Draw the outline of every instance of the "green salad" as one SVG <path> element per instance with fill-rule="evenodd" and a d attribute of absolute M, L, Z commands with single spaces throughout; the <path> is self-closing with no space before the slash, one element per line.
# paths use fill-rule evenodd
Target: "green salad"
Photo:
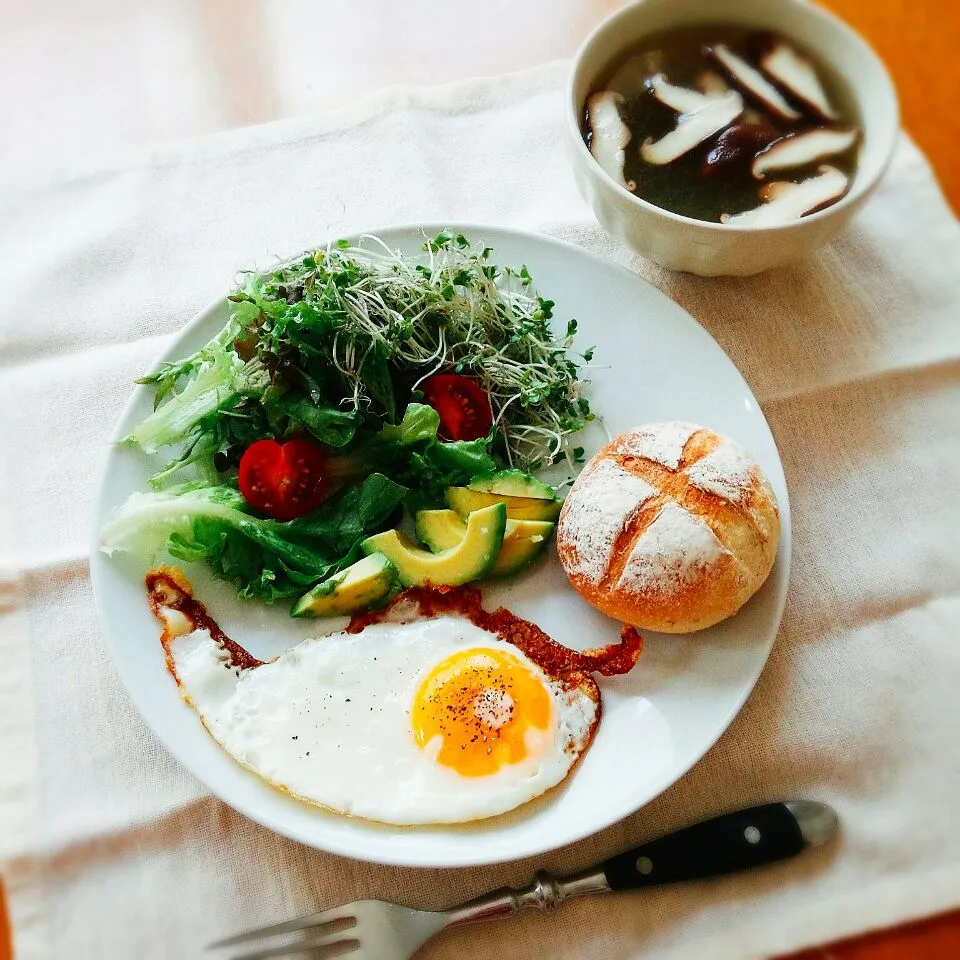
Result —
<path fill-rule="evenodd" d="M 580 372 L 592 351 L 574 352 L 575 320 L 567 322 L 558 337 L 551 328 L 554 304 L 537 293 L 526 267 L 501 267 L 492 262 L 492 249 L 475 249 L 465 237 L 445 232 L 425 242 L 422 257 L 406 258 L 373 237 L 308 253 L 267 273 L 242 273 L 226 326 L 199 351 L 179 361 L 165 363 L 140 381 L 156 390 L 154 410 L 125 440 L 147 454 L 169 456 L 151 478 L 151 490 L 132 494 L 101 532 L 105 551 L 128 550 L 151 561 L 164 552 L 184 561 L 204 561 L 216 576 L 235 583 L 241 597 L 266 601 L 297 598 L 293 613 L 342 613 L 381 602 L 400 586 L 514 573 L 543 548 L 559 510 L 554 491 L 531 476 L 546 464 L 583 459 L 574 436 L 592 416 Z M 419 545 L 395 528 L 405 512 L 414 518 Z"/>

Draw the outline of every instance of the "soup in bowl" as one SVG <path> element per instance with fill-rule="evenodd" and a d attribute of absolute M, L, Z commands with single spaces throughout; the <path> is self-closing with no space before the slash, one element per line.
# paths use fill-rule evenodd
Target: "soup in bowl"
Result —
<path fill-rule="evenodd" d="M 623 10 L 599 26 L 577 55 L 569 89 L 568 137 L 576 180 L 602 224 L 644 255 L 668 267 L 704 274 L 749 274 L 799 258 L 833 237 L 850 219 L 876 185 L 892 154 L 898 131 L 896 98 L 885 69 L 867 45 L 839 21 L 805 2 L 755 0 L 646 0 Z"/>

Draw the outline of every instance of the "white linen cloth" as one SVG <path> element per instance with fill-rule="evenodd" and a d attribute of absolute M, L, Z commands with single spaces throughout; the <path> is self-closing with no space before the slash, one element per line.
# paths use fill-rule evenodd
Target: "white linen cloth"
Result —
<path fill-rule="evenodd" d="M 955 828 L 960 782 L 960 642 L 960 512 L 958 508 L 960 377 L 960 232 L 920 154 L 905 137 L 879 193 L 845 236 L 803 264 L 749 279 L 706 279 L 664 272 L 605 236 L 574 189 L 560 136 L 564 63 L 513 76 L 424 90 L 397 89 L 336 114 L 230 133 L 0 193 L 0 300 L 3 312 L 0 454 L 7 531 L 0 627 L 0 870 L 7 887 L 18 959 L 195 957 L 214 936 L 360 897 L 388 897 L 421 907 L 445 906 L 502 884 L 525 882 L 535 867 L 571 872 L 621 848 L 720 810 L 793 795 L 834 803 L 844 823 L 838 843 L 791 863 L 728 879 L 570 903 L 549 920 L 533 916 L 451 932 L 424 949 L 422 957 L 597 958 L 766 957 L 960 905 L 960 835 Z M 114 674 L 98 630 L 86 566 L 95 478 L 105 443 L 132 384 L 194 312 L 228 287 L 236 270 L 358 229 L 420 220 L 479 221 L 542 231 L 600 252 L 640 273 L 682 304 L 717 338 L 752 384 L 778 440 L 791 490 L 795 535 L 793 576 L 785 618 L 772 657 L 745 709 L 703 761 L 654 803 L 598 836 L 530 862 L 447 872 L 374 867 L 317 852 L 275 836 L 212 798 L 166 753 L 140 720 Z"/>

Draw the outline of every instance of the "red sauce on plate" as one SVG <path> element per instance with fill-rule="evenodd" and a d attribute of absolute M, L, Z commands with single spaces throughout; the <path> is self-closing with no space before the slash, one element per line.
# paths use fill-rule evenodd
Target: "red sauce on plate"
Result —
<path fill-rule="evenodd" d="M 565 674 L 595 672 L 608 676 L 626 673 L 635 665 L 642 651 L 644 639 L 633 626 L 623 626 L 620 643 L 580 652 L 555 641 L 538 626 L 503 608 L 491 612 L 483 609 L 480 590 L 470 587 L 411 587 L 399 594 L 384 608 L 354 616 L 345 630 L 349 633 L 358 633 L 368 625 L 391 620 L 399 622 L 448 614 L 460 614 L 478 627 L 496 635 L 516 646 L 550 675 L 559 677 Z M 410 606 L 410 616 L 405 615 L 406 606 Z"/>
<path fill-rule="evenodd" d="M 483 608 L 481 592 L 473 587 L 412 587 L 398 594 L 385 608 L 353 616 L 346 628 L 346 633 L 357 634 L 372 623 L 403 622 L 452 614 L 461 615 L 477 626 L 514 645 L 552 677 L 574 684 L 581 676 L 595 673 L 610 676 L 626 673 L 635 665 L 643 649 L 643 639 L 634 627 L 624 626 L 621 632 L 621 642 L 582 652 L 574 650 L 553 640 L 537 625 L 502 608 L 490 612 Z M 190 584 L 178 568 L 160 567 L 146 574 L 145 585 L 151 610 L 163 627 L 161 641 L 169 659 L 169 644 L 175 637 L 198 629 L 208 631 L 216 643 L 228 653 L 232 667 L 243 670 L 260 666 L 263 662 L 225 634 L 200 601 L 194 598 Z M 178 622 L 176 614 L 180 614 L 187 622 Z"/>
<path fill-rule="evenodd" d="M 231 665 L 239 669 L 248 669 L 258 667 L 263 663 L 239 644 L 229 638 L 209 614 L 203 604 L 192 596 L 192 588 L 178 568 L 162 567 L 146 573 L 145 585 L 151 610 L 163 627 L 161 641 L 169 658 L 169 643 L 175 636 L 194 630 L 207 630 L 217 644 L 229 654 Z M 173 630 L 171 615 L 164 611 L 176 611 L 185 617 L 189 625 L 189 631 Z"/>

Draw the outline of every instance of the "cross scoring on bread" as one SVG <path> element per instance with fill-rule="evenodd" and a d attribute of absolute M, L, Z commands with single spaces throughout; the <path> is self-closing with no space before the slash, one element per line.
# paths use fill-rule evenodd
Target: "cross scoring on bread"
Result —
<path fill-rule="evenodd" d="M 609 566 L 598 586 L 603 590 L 608 590 L 620 580 L 633 547 L 660 513 L 665 504 L 673 502 L 704 522 L 727 550 L 727 545 L 721 535 L 724 525 L 717 522 L 725 512 L 732 511 L 741 516 L 752 517 L 749 507 L 750 489 L 745 489 L 740 503 L 721 494 L 696 486 L 686 472 L 692 466 L 707 457 L 727 441 L 702 428 L 693 431 L 686 440 L 676 470 L 648 456 L 624 451 L 621 447 L 612 449 L 609 459 L 622 469 L 644 480 L 659 492 L 641 504 L 624 525 L 614 545 Z"/>

